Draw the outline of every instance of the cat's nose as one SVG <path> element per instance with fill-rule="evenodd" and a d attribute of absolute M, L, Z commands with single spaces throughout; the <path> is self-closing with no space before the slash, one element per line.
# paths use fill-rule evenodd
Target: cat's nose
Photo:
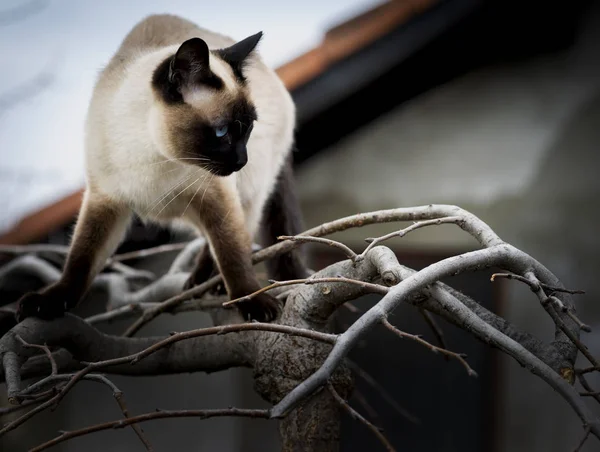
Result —
<path fill-rule="evenodd" d="M 247 163 L 248 159 L 247 150 L 245 144 L 241 143 L 236 146 L 236 165 L 240 168 L 244 166 Z"/>

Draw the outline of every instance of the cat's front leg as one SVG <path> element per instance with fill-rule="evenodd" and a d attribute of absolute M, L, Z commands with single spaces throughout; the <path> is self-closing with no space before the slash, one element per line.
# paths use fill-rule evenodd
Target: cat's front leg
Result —
<path fill-rule="evenodd" d="M 252 293 L 260 289 L 260 284 L 253 269 L 251 257 L 252 249 L 252 241 L 246 227 L 244 213 L 238 196 L 234 189 L 230 188 L 224 180 L 219 184 L 216 180 L 201 200 L 192 200 L 188 216 L 203 232 L 209 243 L 211 253 L 222 276 L 230 299 L 236 299 Z M 276 317 L 280 308 L 280 302 L 274 297 L 265 292 L 249 300 L 237 304 L 244 318 L 262 321 L 271 321 Z"/>
<path fill-rule="evenodd" d="M 21 321 L 28 317 L 36 317 L 46 319 L 58 317 L 75 307 L 85 294 L 97 273 L 101 270 L 109 256 L 114 252 L 126 231 L 132 213 L 126 206 L 115 202 L 105 196 L 93 192 L 88 189 L 85 194 L 64 268 L 60 278 L 57 282 L 37 292 L 31 292 L 24 295 L 18 302 L 17 320 Z"/>

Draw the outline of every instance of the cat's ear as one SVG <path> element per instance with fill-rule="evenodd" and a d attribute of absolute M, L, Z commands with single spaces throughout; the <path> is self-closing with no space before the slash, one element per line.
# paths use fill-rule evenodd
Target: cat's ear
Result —
<path fill-rule="evenodd" d="M 209 48 L 205 41 L 197 37 L 185 41 L 179 48 L 173 57 L 170 62 L 168 79 L 170 83 L 179 84 L 186 82 L 199 82 L 205 77 L 210 76 L 211 72 L 209 66 Z"/>
<path fill-rule="evenodd" d="M 244 80 L 242 70 L 245 61 L 258 44 L 263 35 L 262 31 L 261 31 L 238 42 L 228 47 L 217 50 L 216 53 L 231 66 L 236 76 L 242 80 Z"/>

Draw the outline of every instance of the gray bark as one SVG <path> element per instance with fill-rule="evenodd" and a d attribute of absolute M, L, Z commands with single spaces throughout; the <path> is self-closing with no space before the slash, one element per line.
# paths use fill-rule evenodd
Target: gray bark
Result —
<path fill-rule="evenodd" d="M 287 300 L 281 316 L 271 324 L 244 324 L 234 309 L 217 309 L 221 300 L 208 297 L 197 298 L 221 280 L 215 277 L 198 287 L 181 293 L 194 252 L 203 242 L 195 240 L 183 250 L 166 274 L 158 278 L 128 267 L 117 256 L 107 263 L 117 274 L 101 274 L 95 283 L 109 294 L 110 311 L 86 320 L 71 315 L 49 322 L 29 318 L 13 328 L 0 339 L 1 376 L 7 383 L 9 395 L 16 401 L 23 390 L 21 380 L 45 375 L 49 369 L 48 358 L 22 343 L 43 344 L 61 348 L 54 356 L 60 372 L 76 370 L 122 374 L 145 375 L 199 371 L 212 372 L 232 367 L 253 368 L 255 391 L 273 405 L 269 416 L 279 419 L 283 450 L 338 451 L 340 435 L 340 405 L 325 387 L 330 382 L 344 399 L 352 391 L 352 379 L 343 359 L 366 331 L 383 321 L 399 303 L 407 303 L 437 314 L 474 335 L 478 339 L 505 352 L 556 390 L 571 406 L 594 436 L 600 436 L 600 422 L 572 386 L 579 339 L 579 327 L 573 319 L 573 303 L 568 293 L 554 293 L 564 309 L 543 305 L 557 325 L 554 340 L 546 343 L 482 307 L 475 301 L 439 281 L 446 276 L 495 266 L 559 289 L 564 287 L 553 274 L 533 258 L 504 242 L 481 220 L 457 207 L 436 205 L 361 214 L 331 222 L 305 232 L 303 236 L 322 236 L 348 228 L 389 221 L 421 221 L 395 234 L 401 236 L 417 228 L 452 222 L 474 237 L 484 249 L 445 259 L 417 272 L 399 264 L 395 255 L 378 240 L 363 253 L 356 255 L 345 248 L 350 259 L 338 262 L 312 275 L 306 282 L 287 287 Z M 102 333 L 92 325 L 112 318 L 144 313 L 129 332 L 134 333 L 147 321 L 164 312 L 182 312 L 199 309 L 212 309 L 214 328 L 181 333 L 168 337 L 118 337 Z M 340 335 L 331 334 L 331 315 L 344 303 L 370 292 L 381 294 L 383 298 Z M 58 272 L 39 257 L 28 255 L 15 259 L 0 270 L 0 274 L 23 272 L 40 276 L 48 284 L 58 277 Z M 292 248 L 307 240 L 300 238 L 285 241 L 253 254 L 253 262 L 259 262 Z M 1 434 L 21 424 L 13 422 L 2 429 Z M 10 247 L 4 250 L 18 255 L 24 250 Z M 537 291 L 541 301 L 547 296 Z"/>

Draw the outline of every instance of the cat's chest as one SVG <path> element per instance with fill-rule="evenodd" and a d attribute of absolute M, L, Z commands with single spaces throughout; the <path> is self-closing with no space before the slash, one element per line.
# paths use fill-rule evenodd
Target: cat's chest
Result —
<path fill-rule="evenodd" d="M 105 178 L 104 191 L 108 192 L 126 204 L 140 217 L 150 219 L 167 219 L 183 215 L 186 207 L 193 195 L 201 196 L 207 187 L 211 176 L 200 169 L 181 169 L 165 162 L 165 164 L 147 163 L 122 167 L 107 178 Z"/>

